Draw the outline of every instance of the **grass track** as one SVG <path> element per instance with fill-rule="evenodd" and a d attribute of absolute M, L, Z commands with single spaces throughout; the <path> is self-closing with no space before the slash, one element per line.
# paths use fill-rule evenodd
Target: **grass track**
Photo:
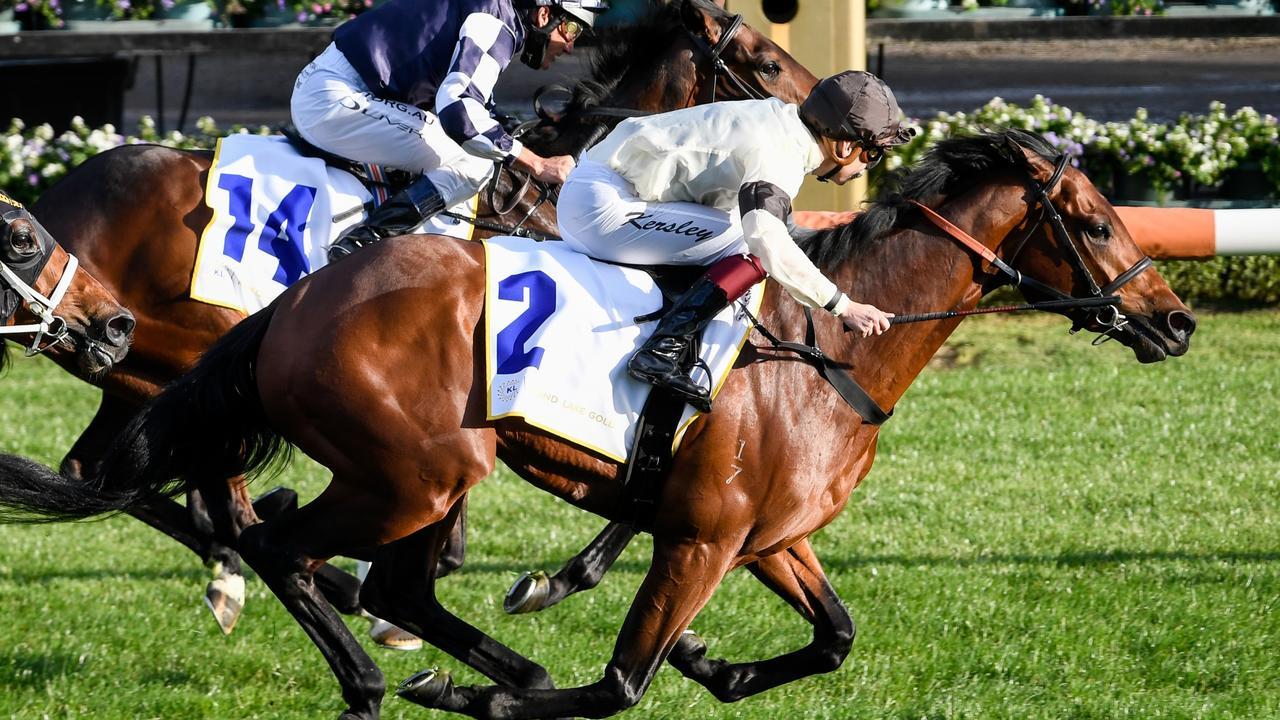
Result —
<path fill-rule="evenodd" d="M 814 538 L 819 554 L 860 628 L 852 653 L 842 668 L 726 707 L 666 667 L 631 718 L 1280 718 L 1280 311 L 1204 314 L 1188 357 L 1142 367 L 1118 344 L 1094 349 L 1051 317 L 970 320 L 954 338 L 958 368 L 926 371 L 905 398 L 884 433 L 877 465 L 840 518 Z M 66 526 L 0 527 L 0 718 L 331 718 L 342 706 L 323 660 L 259 581 L 250 579 L 248 608 L 233 636 L 224 639 L 198 601 L 207 573 L 186 550 L 129 518 Z M 594 680 L 611 652 L 614 634 L 646 566 L 648 544 L 638 540 L 598 589 L 539 616 L 506 617 L 500 596 L 519 570 L 557 567 L 602 525 L 501 472 L 473 494 L 470 560 L 462 573 L 443 582 L 443 600 L 463 616 L 548 667 L 561 687 Z M 0 384 L 0 448 L 55 464 L 95 410 L 95 392 L 45 362 L 20 362 Z M 742 661 L 786 652 L 808 642 L 808 626 L 742 572 L 733 573 L 695 624 L 716 655 Z M 463 683 L 479 680 L 443 654 L 374 652 L 391 685 L 423 666 L 444 665 Z M 297 462 L 280 480 L 313 495 L 324 481 L 318 466 Z M 425 717 L 426 711 L 388 697 L 383 717 Z"/>

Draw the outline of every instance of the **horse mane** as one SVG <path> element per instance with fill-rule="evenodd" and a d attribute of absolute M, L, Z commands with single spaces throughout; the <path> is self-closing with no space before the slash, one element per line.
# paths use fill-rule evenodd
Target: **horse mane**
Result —
<path fill-rule="evenodd" d="M 994 171 L 1005 170 L 1025 171 L 1025 159 L 1017 148 L 1026 148 L 1051 161 L 1060 153 L 1040 135 L 1020 129 L 1006 129 L 965 136 L 957 136 L 941 140 L 913 167 L 890 175 L 879 197 L 849 224 L 817 232 L 796 241 L 818 267 L 829 270 L 902 225 L 917 212 L 910 201 L 916 201 L 931 207 L 958 193 L 966 191 Z"/>
<path fill-rule="evenodd" d="M 630 69 L 651 59 L 655 48 L 665 48 L 673 32 L 683 32 L 683 24 L 678 3 L 667 3 L 660 0 L 647 0 L 635 22 L 603 28 L 597 32 L 597 41 L 588 63 L 591 75 L 591 84 L 605 93 L 596 97 L 597 104 L 603 101 Z M 695 5 L 704 6 L 713 11 L 718 9 L 709 0 L 687 0 Z"/>
<path fill-rule="evenodd" d="M 679 4 L 656 0 L 646 0 L 634 22 L 601 28 L 596 31 L 596 40 L 586 62 L 591 76 L 575 82 L 562 122 L 537 128 L 529 133 L 526 143 L 539 147 L 547 147 L 563 136 L 567 130 L 590 126 L 610 127 L 618 121 L 592 120 L 580 117 L 593 109 L 606 104 L 623 78 L 633 69 L 646 66 L 655 59 L 655 48 L 668 47 L 672 33 L 685 32 Z M 685 0 L 710 12 L 724 12 L 708 0 Z M 604 131 L 585 138 L 589 143 L 604 136 Z M 569 150 L 571 154 L 586 148 L 576 147 Z"/>

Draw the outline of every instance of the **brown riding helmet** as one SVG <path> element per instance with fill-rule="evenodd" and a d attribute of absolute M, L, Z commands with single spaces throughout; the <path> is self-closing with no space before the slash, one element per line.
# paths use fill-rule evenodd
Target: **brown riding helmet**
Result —
<path fill-rule="evenodd" d="M 864 71 L 846 71 L 820 80 L 800 107 L 800 116 L 817 135 L 835 140 L 857 141 L 865 147 L 888 148 L 908 142 L 915 133 L 914 129 L 904 126 L 901 121 L 901 112 L 891 89 L 875 75 Z"/>

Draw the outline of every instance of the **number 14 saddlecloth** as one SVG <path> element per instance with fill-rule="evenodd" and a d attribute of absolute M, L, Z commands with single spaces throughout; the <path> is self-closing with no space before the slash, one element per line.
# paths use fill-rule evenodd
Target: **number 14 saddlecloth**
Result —
<path fill-rule="evenodd" d="M 634 425 L 651 387 L 628 377 L 625 363 L 656 325 L 653 321 L 638 327 L 633 318 L 659 309 L 662 295 L 651 277 L 640 270 L 599 263 L 558 243 L 538 243 L 518 238 L 504 237 L 485 240 L 487 273 L 485 305 L 486 372 L 489 420 L 517 415 L 524 421 L 620 462 L 626 460 L 632 440 Z M 750 328 L 735 304 L 715 317 L 703 337 L 701 358 L 712 371 L 711 388 L 718 389 L 737 357 Z M 755 314 L 763 298 L 763 282 L 740 300 Z M 686 406 L 681 432 L 696 413 Z M 709 381 L 701 369 L 695 369 L 693 377 L 704 385 Z"/>
<path fill-rule="evenodd" d="M 354 176 L 326 165 L 323 160 L 300 155 L 284 137 L 237 134 L 219 140 L 206 187 L 206 202 L 214 213 L 201 238 L 191 288 L 191 298 L 250 314 L 268 305 L 293 282 L 325 265 L 327 246 L 344 230 L 363 219 L 361 208 L 372 196 Z M 471 225 L 438 216 L 418 230 L 469 240 L 472 230 Z M 469 216 L 474 213 L 474 198 L 452 209 Z"/>

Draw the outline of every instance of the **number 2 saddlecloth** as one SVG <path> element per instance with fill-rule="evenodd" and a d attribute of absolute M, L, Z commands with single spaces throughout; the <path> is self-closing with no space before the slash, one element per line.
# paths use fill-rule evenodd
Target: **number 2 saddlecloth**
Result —
<path fill-rule="evenodd" d="M 662 295 L 651 277 L 642 271 L 596 262 L 557 243 L 536 243 L 524 239 L 504 237 L 486 240 L 485 338 L 489 420 L 517 415 L 530 424 L 618 461 L 625 461 L 632 443 L 633 429 L 651 386 L 631 379 L 626 371 L 627 360 L 657 324 L 653 321 L 638 327 L 633 318 L 659 309 Z M 710 388 L 718 390 L 746 339 L 749 326 L 735 304 L 714 317 L 703 337 L 701 358 L 711 370 Z M 756 313 L 763 298 L 763 282 L 739 300 Z M 680 436 L 697 413 L 687 405 L 680 425 Z M 692 376 L 705 385 L 710 381 L 700 368 Z"/>
<path fill-rule="evenodd" d="M 267 306 L 292 283 L 325 265 L 327 246 L 344 230 L 362 220 L 363 212 L 349 212 L 370 202 L 371 194 L 356 178 L 347 173 L 327 166 L 323 160 L 299 155 L 284 137 L 237 134 L 219 140 L 206 188 L 206 201 L 214 215 L 201 236 L 190 293 L 193 299 L 250 314 Z M 419 230 L 469 239 L 472 227 L 439 217 Z M 453 208 L 466 214 L 473 212 L 469 202 Z"/>

